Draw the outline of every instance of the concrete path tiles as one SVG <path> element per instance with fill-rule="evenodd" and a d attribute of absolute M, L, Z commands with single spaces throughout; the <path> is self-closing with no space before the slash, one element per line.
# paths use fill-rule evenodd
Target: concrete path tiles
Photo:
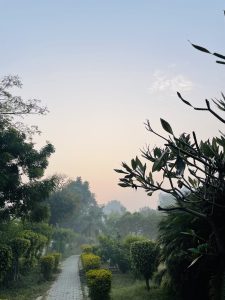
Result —
<path fill-rule="evenodd" d="M 81 300 L 83 299 L 81 289 L 79 274 L 78 266 L 79 256 L 77 255 L 73 255 L 65 260 L 62 265 L 62 272 L 59 274 L 58 278 L 53 285 L 49 291 L 46 298 L 48 300 Z"/>

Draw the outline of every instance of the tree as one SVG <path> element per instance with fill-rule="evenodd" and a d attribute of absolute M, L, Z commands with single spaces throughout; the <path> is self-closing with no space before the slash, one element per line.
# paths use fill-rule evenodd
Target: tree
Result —
<path fill-rule="evenodd" d="M 151 289 L 150 288 L 149 281 L 157 267 L 157 258 L 159 253 L 159 249 L 157 248 L 156 244 L 151 241 L 137 241 L 133 243 L 132 243 L 130 248 L 131 258 L 133 265 L 138 272 L 142 275 L 144 276 L 146 283 L 147 290 Z"/>
<path fill-rule="evenodd" d="M 1 219 L 6 219 L 10 217 L 17 217 L 30 218 L 33 209 L 37 209 L 41 201 L 43 201 L 47 197 L 54 186 L 54 177 L 40 181 L 48 164 L 48 158 L 54 151 L 54 147 L 49 143 L 40 150 L 36 150 L 33 143 L 26 140 L 26 135 L 14 128 L 6 126 L 4 124 L 0 124 L 0 166 L 1 170 L 0 179 L 0 211 Z"/>
<path fill-rule="evenodd" d="M 18 76 L 6 76 L 0 80 L 0 123 L 4 123 L 6 127 L 7 126 L 22 130 L 30 133 L 31 134 L 38 131 L 37 126 L 33 126 L 29 127 L 26 126 L 22 123 L 18 121 L 18 117 L 24 117 L 25 115 L 38 114 L 45 114 L 48 112 L 47 107 L 40 106 L 40 100 L 36 99 L 24 100 L 19 96 L 15 96 L 10 93 L 10 89 L 15 88 L 22 88 L 22 82 Z"/>
<path fill-rule="evenodd" d="M 45 114 L 47 111 L 46 107 L 39 106 L 39 100 L 34 99 L 26 101 L 19 96 L 14 96 L 9 92 L 10 88 L 18 87 L 20 88 L 22 84 L 18 76 L 8 76 L 0 80 L 0 167 L 1 171 L 0 176 L 0 220 L 9 220 L 10 218 L 19 217 L 33 221 L 40 221 L 48 218 L 47 209 L 41 202 L 46 198 L 53 189 L 55 184 L 55 177 L 47 179 L 41 180 L 48 165 L 48 159 L 54 151 L 53 145 L 48 143 L 40 150 L 35 149 L 34 144 L 31 140 L 32 134 L 38 129 L 35 127 L 28 127 L 18 121 L 18 116 L 22 117 L 26 115 L 35 114 Z"/>
<path fill-rule="evenodd" d="M 213 274 L 211 277 L 211 283 L 216 291 L 210 299 L 222 299 L 224 295 L 223 283 L 225 274 L 225 190 L 225 136 L 222 132 L 218 137 L 214 137 L 212 140 L 200 141 L 196 138 L 196 133 L 189 134 L 183 133 L 178 137 L 176 137 L 169 123 L 161 118 L 161 124 L 164 130 L 167 132 L 167 136 L 162 135 L 154 130 L 151 126 L 149 121 L 146 122 L 146 129 L 159 137 L 164 141 L 164 147 L 156 147 L 151 150 L 150 147 L 142 150 L 142 156 L 151 166 L 149 171 L 146 163 L 142 163 L 138 157 L 131 160 L 131 164 L 122 163 L 123 169 L 116 169 L 116 172 L 123 174 L 124 177 L 120 179 L 119 185 L 123 187 L 139 188 L 143 188 L 150 197 L 156 191 L 162 191 L 172 196 L 176 199 L 176 203 L 171 207 L 163 208 L 159 207 L 159 209 L 167 212 L 180 211 L 189 214 L 194 218 L 199 218 L 211 228 L 207 238 L 208 247 L 213 258 Z M 206 108 L 195 107 L 188 101 L 183 98 L 178 91 L 178 96 L 185 104 L 190 106 L 197 110 L 208 111 L 224 124 L 225 120 L 211 106 L 210 102 L 206 99 Z M 225 97 L 222 93 L 222 99 L 216 100 L 212 100 L 219 110 L 225 111 Z M 155 181 L 154 176 L 154 172 L 162 172 L 162 182 Z M 218 63 L 224 64 L 225 56 L 214 52 L 213 55 L 221 59 Z M 193 47 L 206 53 L 211 53 L 205 48 L 192 44 Z"/>

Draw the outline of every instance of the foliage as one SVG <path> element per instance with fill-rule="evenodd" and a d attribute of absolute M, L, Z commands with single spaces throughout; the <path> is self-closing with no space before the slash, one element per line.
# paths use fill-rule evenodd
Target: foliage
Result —
<path fill-rule="evenodd" d="M 113 274 L 112 279 L 112 286 L 110 295 L 110 299 L 113 300 L 125 300 L 123 299 L 135 300 L 178 300 L 178 298 L 167 290 L 166 289 L 153 287 L 148 292 L 144 287 L 143 282 L 139 280 L 137 280 L 130 274 Z M 179 300 L 181 300 L 180 297 Z"/>
<path fill-rule="evenodd" d="M 78 234 L 84 236 L 82 243 L 89 243 L 95 241 L 97 236 L 99 232 L 102 227 L 102 209 L 98 206 L 94 196 L 91 192 L 87 181 L 83 181 L 79 176 L 75 181 L 69 180 L 61 186 L 53 193 L 50 196 L 48 200 L 50 207 L 51 214 L 50 223 L 56 226 L 64 228 L 69 228 L 73 230 Z"/>
<path fill-rule="evenodd" d="M 6 245 L 0 244 L 0 282 L 4 280 L 5 276 L 10 268 L 12 264 L 12 251 L 10 247 Z"/>
<path fill-rule="evenodd" d="M 24 254 L 26 267 L 27 271 L 28 270 L 36 264 L 38 258 L 40 257 L 42 250 L 47 243 L 48 240 L 47 239 L 44 235 L 40 234 L 38 234 L 30 230 L 25 230 L 21 233 L 21 237 L 26 239 L 30 241 L 30 246 L 27 250 L 25 256 Z"/>
<path fill-rule="evenodd" d="M 22 217 L 28 220 L 32 215 L 32 210 L 37 209 L 41 200 L 43 201 L 49 194 L 49 192 L 54 188 L 54 178 L 49 179 L 39 180 L 43 175 L 48 163 L 49 156 L 55 151 L 51 144 L 48 144 L 39 151 L 34 148 L 34 143 L 26 141 L 26 135 L 14 128 L 9 127 L 7 128 L 4 123 L 0 123 L 0 154 L 1 152 L 0 161 L 1 170 L 0 179 L 0 214 L 2 220 L 9 220 L 9 216 L 18 217 Z M 26 182 L 23 182 L 24 178 L 27 178 Z"/>
<path fill-rule="evenodd" d="M 29 134 L 37 131 L 37 127 L 33 126 L 29 128 L 18 122 L 18 116 L 30 115 L 37 114 L 42 115 L 47 113 L 47 108 L 39 105 L 40 100 L 35 99 L 31 99 L 26 101 L 19 96 L 15 96 L 10 93 L 10 89 L 17 88 L 22 88 L 22 83 L 18 76 L 4 76 L 0 81 L 0 123 L 4 123 L 8 126 L 12 127 L 26 130 Z"/>
<path fill-rule="evenodd" d="M 100 269 L 96 270 L 91 270 L 86 273 L 89 290 L 90 295 L 91 299 L 96 300 L 98 300 L 109 299 L 109 295 L 111 287 L 111 279 L 112 275 L 110 271 L 108 270 L 103 269 Z"/>
<path fill-rule="evenodd" d="M 30 230 L 36 233 L 43 235 L 47 238 L 49 244 L 50 240 L 51 241 L 53 233 L 53 229 L 52 226 L 47 223 L 41 222 L 24 222 L 23 224 L 24 230 Z"/>
<path fill-rule="evenodd" d="M 161 213 L 150 209 L 146 209 L 139 212 L 132 213 L 128 212 L 122 215 L 118 215 L 112 214 L 108 216 L 105 221 L 105 232 L 112 236 L 118 235 L 122 238 L 130 234 L 135 235 L 143 235 L 151 239 L 156 239 L 158 232 L 158 225 L 162 217 Z"/>
<path fill-rule="evenodd" d="M 29 240 L 24 238 L 23 238 L 18 237 L 10 241 L 10 245 L 12 250 L 13 258 L 13 276 L 14 280 L 17 280 L 19 275 L 19 258 L 26 253 L 26 251 L 30 248 L 31 244 Z"/>
<path fill-rule="evenodd" d="M 55 257 L 52 255 L 47 255 L 40 258 L 40 262 L 41 272 L 45 280 L 49 280 L 53 277 L 52 276 L 55 266 Z"/>
<path fill-rule="evenodd" d="M 54 257 L 54 267 L 53 271 L 57 271 L 59 266 L 59 264 L 61 257 L 61 253 L 56 252 L 52 252 L 54 253 L 50 253 L 52 254 L 50 255 Z"/>
<path fill-rule="evenodd" d="M 93 251 L 93 246 L 92 246 L 88 244 L 82 244 L 81 247 L 82 252 L 85 253 L 92 253 Z"/>
<path fill-rule="evenodd" d="M 98 269 L 100 266 L 100 256 L 89 253 L 82 253 L 81 255 L 81 259 L 84 270 L 87 271 L 94 269 Z"/>
<path fill-rule="evenodd" d="M 42 295 L 43 295 L 49 290 L 52 283 L 51 281 L 40 280 L 40 267 L 36 267 L 30 271 L 26 276 L 21 275 L 18 281 L 11 281 L 8 285 L 2 286 L 1 285 L 0 294 L 0 299 L 4 299 L 4 300 L 8 299 L 19 300 L 27 300 L 36 299 Z"/>
<path fill-rule="evenodd" d="M 169 212 L 180 211 L 190 215 L 192 220 L 199 219 L 202 226 L 206 225 L 209 230 L 206 238 L 206 242 L 195 246 L 191 251 L 197 255 L 188 267 L 193 267 L 197 263 L 205 262 L 199 268 L 203 273 L 206 265 L 212 268 L 205 273 L 211 274 L 211 279 L 207 279 L 207 291 L 210 299 L 222 299 L 224 296 L 225 254 L 225 205 L 224 201 L 225 197 L 225 135 L 221 131 L 219 135 L 205 141 L 198 139 L 195 132 L 191 134 L 182 133 L 180 136 L 176 136 L 170 124 L 163 119 L 160 119 L 162 127 L 166 133 L 164 135 L 154 130 L 148 120 L 145 125 L 147 130 L 162 139 L 164 143 L 163 147 L 146 148 L 142 150 L 142 156 L 148 162 L 143 162 L 137 157 L 132 159 L 130 164 L 122 163 L 122 169 L 116 169 L 116 172 L 122 174 L 119 185 L 123 187 L 142 188 L 146 191 L 147 195 L 151 196 L 155 191 L 162 191 L 172 196 L 175 200 L 173 205 L 169 207 L 159 207 L 159 209 Z M 221 99 L 212 99 L 217 109 L 213 109 L 209 100 L 205 99 L 205 107 L 195 107 L 178 92 L 176 93 L 182 102 L 196 110 L 204 111 L 208 112 L 221 122 L 225 124 L 225 119 L 215 110 L 225 111 L 225 96 L 221 92 Z M 191 45 L 198 50 L 215 56 L 220 59 L 217 63 L 224 64 L 225 56 L 217 53 L 212 53 L 207 49 L 197 45 L 193 44 Z M 158 182 L 153 174 L 160 171 L 162 180 Z M 185 261 L 182 254 L 181 257 L 177 257 L 181 264 Z"/>
<path fill-rule="evenodd" d="M 52 237 L 53 239 L 53 243 L 52 248 L 53 250 L 61 253 L 64 254 L 66 250 L 66 246 L 68 245 L 72 245 L 74 242 L 75 238 L 75 234 L 73 230 L 66 228 L 56 228 L 58 227 L 54 228 Z"/>
<path fill-rule="evenodd" d="M 152 277 L 153 273 L 156 269 L 158 261 L 159 250 L 155 243 L 151 241 L 138 241 L 133 243 L 132 242 L 130 249 L 131 254 L 131 258 L 133 265 L 138 272 L 142 275 L 143 275 L 146 281 L 146 286 L 149 291 L 150 286 L 149 285 L 149 279 Z"/>
<path fill-rule="evenodd" d="M 124 272 L 128 271 L 129 267 L 129 257 L 127 257 L 125 250 L 121 243 L 121 242 L 117 237 L 117 239 L 107 236 L 102 236 L 104 235 L 100 236 L 99 235 L 98 241 L 99 239 L 99 243 L 97 247 L 97 252 L 101 257 L 104 262 L 109 262 L 110 266 L 118 267 L 122 272 Z"/>

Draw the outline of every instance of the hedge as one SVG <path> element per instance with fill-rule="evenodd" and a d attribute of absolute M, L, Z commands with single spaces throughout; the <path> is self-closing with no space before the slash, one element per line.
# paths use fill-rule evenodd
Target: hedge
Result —
<path fill-rule="evenodd" d="M 86 273 L 88 286 L 89 288 L 89 294 L 92 300 L 100 300 L 109 299 L 109 295 L 111 287 L 111 282 L 112 274 L 109 270 L 101 269 L 97 269 L 95 270 L 90 270 Z"/>
<path fill-rule="evenodd" d="M 86 272 L 93 269 L 98 269 L 100 266 L 100 257 L 96 255 L 87 253 L 83 253 L 82 255 L 81 253 L 81 259 L 83 267 Z"/>

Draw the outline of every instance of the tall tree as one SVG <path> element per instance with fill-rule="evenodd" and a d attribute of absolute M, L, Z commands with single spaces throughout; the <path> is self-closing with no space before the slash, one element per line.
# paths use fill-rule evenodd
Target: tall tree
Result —
<path fill-rule="evenodd" d="M 17 76 L 10 76 L 3 78 L 0 82 L 0 170 L 0 220 L 12 217 L 34 218 L 38 217 L 40 219 L 44 208 L 39 205 L 41 201 L 45 199 L 53 188 L 55 179 L 54 177 L 47 179 L 41 180 L 48 165 L 48 159 L 54 151 L 53 144 L 47 143 L 41 150 L 36 150 L 33 143 L 30 138 L 33 132 L 33 128 L 25 126 L 25 131 L 23 124 L 18 122 L 17 116 L 23 116 L 29 114 L 42 114 L 46 112 L 46 108 L 40 107 L 37 100 L 31 100 L 25 101 L 20 97 L 12 95 L 9 91 L 10 88 L 23 86 Z M 34 208 L 36 212 L 34 215 Z"/>

